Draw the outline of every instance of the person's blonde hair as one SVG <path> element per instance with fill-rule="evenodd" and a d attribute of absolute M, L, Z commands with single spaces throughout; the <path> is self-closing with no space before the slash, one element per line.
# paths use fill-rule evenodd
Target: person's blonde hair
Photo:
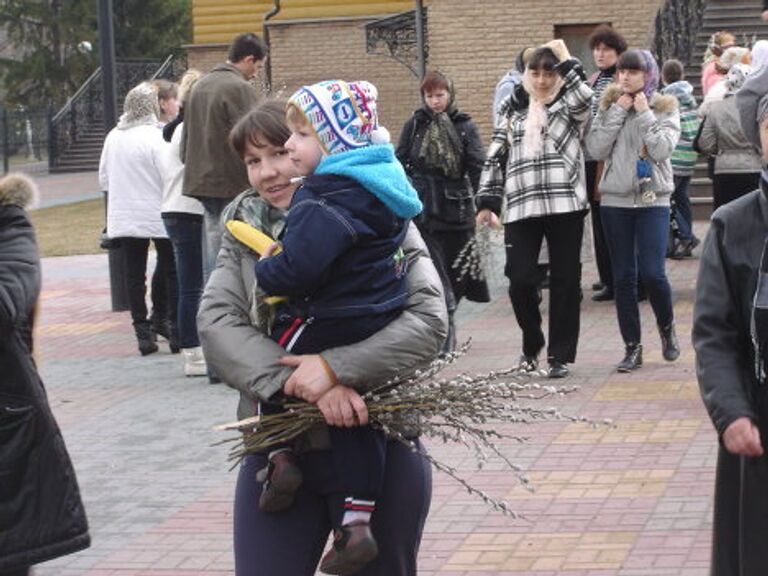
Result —
<path fill-rule="evenodd" d="M 183 106 L 186 102 L 192 89 L 196 83 L 203 75 L 203 74 L 200 70 L 192 68 L 187 70 L 182 77 L 179 83 L 178 92 L 178 100 Z"/>
<path fill-rule="evenodd" d="M 311 123 L 304 113 L 293 103 L 288 103 L 286 110 L 286 120 L 289 125 L 294 126 L 298 128 L 311 127 Z"/>

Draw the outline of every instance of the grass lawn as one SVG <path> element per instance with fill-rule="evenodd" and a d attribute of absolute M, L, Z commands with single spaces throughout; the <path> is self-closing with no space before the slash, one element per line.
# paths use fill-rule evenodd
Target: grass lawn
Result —
<path fill-rule="evenodd" d="M 36 230 L 41 256 L 46 257 L 104 253 L 99 246 L 101 232 L 105 224 L 104 203 L 101 198 L 70 204 L 39 209 L 29 212 Z"/>

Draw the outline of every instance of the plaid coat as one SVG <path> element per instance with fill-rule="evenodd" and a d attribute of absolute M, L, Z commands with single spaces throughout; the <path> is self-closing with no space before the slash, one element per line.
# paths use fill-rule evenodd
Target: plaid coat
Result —
<path fill-rule="evenodd" d="M 524 128 L 528 112 L 528 103 L 526 98 L 522 104 L 514 105 L 511 100 L 501 107 L 504 112 L 493 134 L 482 173 L 477 198 L 478 209 L 490 209 L 499 215 L 501 211 L 502 199 L 506 199 L 505 224 L 523 219 L 585 210 L 588 206 L 585 182 L 584 160 L 581 143 L 582 132 L 591 115 L 590 107 L 593 91 L 585 81 L 581 66 L 574 60 L 561 63 L 565 84 L 556 100 L 548 106 L 548 128 L 544 137 L 542 154 L 534 158 L 526 158 L 523 151 Z"/>

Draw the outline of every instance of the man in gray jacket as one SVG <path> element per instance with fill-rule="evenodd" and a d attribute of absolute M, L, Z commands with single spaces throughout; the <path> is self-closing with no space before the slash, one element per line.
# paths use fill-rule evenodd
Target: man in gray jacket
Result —
<path fill-rule="evenodd" d="M 260 37 L 252 33 L 245 33 L 236 37 L 231 45 L 227 62 L 216 66 L 213 70 L 198 81 L 185 106 L 181 152 L 181 158 L 185 165 L 183 188 L 183 195 L 198 198 L 204 206 L 204 222 L 203 267 L 206 281 L 213 268 L 220 247 L 223 230 L 220 223 L 220 216 L 223 209 L 235 196 L 249 187 L 247 172 L 240 158 L 228 144 L 229 132 L 236 122 L 258 102 L 259 96 L 250 82 L 263 66 L 267 57 L 267 46 Z"/>

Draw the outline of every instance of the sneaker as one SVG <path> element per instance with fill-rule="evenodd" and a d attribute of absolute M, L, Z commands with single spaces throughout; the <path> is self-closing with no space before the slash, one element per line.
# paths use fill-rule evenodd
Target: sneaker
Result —
<path fill-rule="evenodd" d="M 556 360 L 552 360 L 549 362 L 549 366 L 547 374 L 548 378 L 553 379 L 559 379 L 567 377 L 569 374 L 569 370 L 566 364 Z"/>
<path fill-rule="evenodd" d="M 259 501 L 259 508 L 264 512 L 276 512 L 289 508 L 293 503 L 295 495 L 303 480 L 302 472 L 297 462 L 294 452 L 290 450 L 282 450 L 270 456 L 266 475 Z"/>
<path fill-rule="evenodd" d="M 517 366 L 518 371 L 530 373 L 535 372 L 538 368 L 538 359 L 536 356 L 532 356 L 522 355 Z"/>
<path fill-rule="evenodd" d="M 186 377 L 192 377 L 207 376 L 207 365 L 201 347 L 181 349 L 184 361 L 184 373 Z"/>
<path fill-rule="evenodd" d="M 333 545 L 323 558 L 320 564 L 321 573 L 344 576 L 357 572 L 378 555 L 378 546 L 371 532 L 369 523 L 358 522 L 347 525 L 335 530 Z"/>
<path fill-rule="evenodd" d="M 692 239 L 680 242 L 676 250 L 670 257 L 675 260 L 679 260 L 693 257 L 693 250 L 700 244 L 700 240 L 694 236 Z"/>

